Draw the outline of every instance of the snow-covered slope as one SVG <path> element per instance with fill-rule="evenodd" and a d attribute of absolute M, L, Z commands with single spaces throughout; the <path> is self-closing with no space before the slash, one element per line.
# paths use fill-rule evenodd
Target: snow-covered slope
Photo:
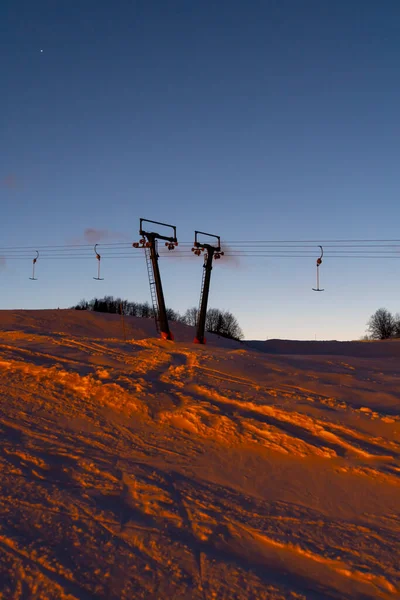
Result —
<path fill-rule="evenodd" d="M 175 323 L 175 344 L 154 338 L 153 322 L 129 317 L 125 323 L 127 342 L 119 316 L 73 311 L 49 311 L 0 311 L 0 508 L 0 598 L 103 599 L 300 599 L 391 599 L 400 598 L 400 419 L 399 415 L 400 343 L 347 344 L 311 342 L 301 348 L 295 343 L 259 343 L 258 349 L 210 336 L 208 346 L 193 345 L 193 329 Z"/>
<path fill-rule="evenodd" d="M 400 358 L 400 339 L 393 339 L 378 343 L 374 341 L 327 341 L 323 342 L 307 341 L 279 340 L 257 341 L 250 341 L 246 342 L 246 346 L 262 352 L 272 354 L 315 355 L 347 356 L 373 358 L 371 357 L 383 358 L 384 356 Z"/>
<path fill-rule="evenodd" d="M 92 337 L 100 339 L 109 338 L 117 340 L 132 339 L 138 340 L 157 337 L 154 320 L 135 317 L 124 317 L 123 321 L 121 316 L 94 312 L 65 309 L 60 310 L 18 310 L 0 311 L 0 331 L 10 331 L 17 330 L 25 333 L 50 334 L 79 337 Z M 180 342 L 192 342 L 195 336 L 194 329 L 183 324 L 171 322 L 170 325 L 174 335 Z M 225 347 L 237 347 L 238 343 L 231 340 L 225 339 L 213 334 L 207 334 L 207 344 Z"/>

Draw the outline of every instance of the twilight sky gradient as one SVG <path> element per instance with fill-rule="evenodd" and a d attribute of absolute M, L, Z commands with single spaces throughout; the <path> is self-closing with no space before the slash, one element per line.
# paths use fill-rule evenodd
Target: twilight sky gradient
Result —
<path fill-rule="evenodd" d="M 104 282 L 96 282 L 96 260 L 38 260 L 36 282 L 29 281 L 31 259 L 13 260 L 7 247 L 38 246 L 82 242 L 85 228 L 113 231 L 112 241 L 137 241 L 139 217 L 176 223 L 179 241 L 192 241 L 194 228 L 222 235 L 222 240 L 323 240 L 336 239 L 400 239 L 399 168 L 400 142 L 400 2 L 396 0 L 217 0 L 82 0 L 2 0 L 0 7 L 0 235 L 1 308 L 34 308 L 67 307 L 81 299 L 106 294 L 142 301 L 150 298 L 144 260 L 103 259 Z M 381 306 L 400 312 L 400 261 L 396 259 L 347 259 L 325 256 L 320 273 L 325 293 L 315 294 L 315 258 L 241 258 L 239 263 L 220 260 L 213 270 L 210 306 L 229 309 L 237 316 L 247 338 L 352 339 L 362 336 L 369 315 Z M 198 303 L 202 259 L 165 259 L 161 265 L 167 304 L 180 311 Z"/>

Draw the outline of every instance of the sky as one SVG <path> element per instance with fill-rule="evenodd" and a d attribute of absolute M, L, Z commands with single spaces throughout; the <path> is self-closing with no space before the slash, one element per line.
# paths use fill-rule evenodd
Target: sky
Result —
<path fill-rule="evenodd" d="M 138 301 L 151 299 L 142 250 L 129 249 L 132 259 L 107 256 L 106 244 L 138 241 L 139 217 L 176 225 L 179 242 L 192 242 L 195 229 L 219 235 L 228 254 L 241 240 L 247 250 L 254 241 L 311 241 L 308 253 L 293 256 L 222 258 L 213 268 L 209 305 L 233 312 L 248 339 L 356 339 L 363 335 L 369 316 L 381 306 L 400 313 L 400 260 L 393 258 L 342 257 L 331 253 L 329 240 L 399 240 L 400 78 L 400 5 L 397 0 L 247 0 L 182 0 L 104 1 L 3 0 L 0 5 L 0 67 L 2 90 L 0 97 L 0 309 L 69 307 L 81 299 L 108 294 Z M 180 312 L 198 304 L 203 260 L 194 256 L 181 256 L 159 258 L 167 304 Z M 319 277 L 324 293 L 314 293 L 319 244 L 325 248 Z M 95 281 L 97 262 L 91 243 L 99 242 L 103 281 Z M 71 244 L 89 244 L 86 258 L 72 259 Z M 36 267 L 37 282 L 29 280 L 36 248 L 40 255 Z"/>

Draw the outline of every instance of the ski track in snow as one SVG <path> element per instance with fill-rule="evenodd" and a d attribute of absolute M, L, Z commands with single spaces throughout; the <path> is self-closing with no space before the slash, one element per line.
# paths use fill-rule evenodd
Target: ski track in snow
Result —
<path fill-rule="evenodd" d="M 346 345 L 343 354 L 327 341 L 303 355 L 294 343 L 292 354 L 287 342 L 282 353 L 274 352 L 270 342 L 256 348 L 210 336 L 210 345 L 194 346 L 192 329 L 176 324 L 176 344 L 154 338 L 153 322 L 126 318 L 128 341 L 123 341 L 119 316 L 63 311 L 0 311 L 0 469 L 1 501 L 0 540 L 0 599 L 127 599 L 192 598 L 196 600 L 241 599 L 400 599 L 400 387 L 400 344 Z"/>

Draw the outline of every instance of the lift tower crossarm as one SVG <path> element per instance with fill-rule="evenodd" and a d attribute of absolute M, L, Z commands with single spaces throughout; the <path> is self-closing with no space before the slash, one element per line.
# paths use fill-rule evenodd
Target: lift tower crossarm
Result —
<path fill-rule="evenodd" d="M 209 293 L 213 258 L 218 259 L 224 254 L 221 250 L 220 236 L 215 235 L 199 231 L 195 231 L 195 237 L 194 246 L 191 250 L 197 255 L 201 255 L 201 252 L 207 251 L 204 257 L 203 275 L 199 311 L 197 321 L 197 327 L 196 336 L 194 340 L 195 343 L 206 344 L 205 333 L 205 328 Z M 214 245 L 198 242 L 198 235 L 203 235 L 217 239 L 217 245 Z"/>
<path fill-rule="evenodd" d="M 140 227 L 139 234 L 146 237 L 150 236 L 154 236 L 155 239 L 159 239 L 171 242 L 176 244 L 178 243 L 176 235 L 176 226 L 159 222 L 149 220 L 141 218 L 140 221 Z M 174 235 L 172 236 L 164 236 L 159 234 L 155 232 L 148 232 L 144 231 L 142 226 L 143 222 L 146 222 L 171 228 L 173 229 Z"/>
<path fill-rule="evenodd" d="M 157 249 L 157 240 L 165 240 L 168 250 L 173 250 L 178 244 L 176 236 L 176 227 L 169 224 L 153 221 L 141 218 L 140 221 L 140 228 L 139 232 L 142 237 L 139 243 L 134 243 L 133 247 L 141 247 L 145 249 L 149 278 L 150 287 L 153 304 L 153 309 L 155 313 L 155 319 L 157 328 L 163 339 L 174 340 L 173 335 L 169 328 L 168 320 L 160 273 L 158 262 L 159 257 Z M 143 229 L 143 223 L 150 223 L 167 227 L 173 229 L 173 236 L 167 236 L 154 232 L 148 232 Z"/>
<path fill-rule="evenodd" d="M 211 248 L 215 251 L 219 252 L 221 251 L 220 240 L 220 236 L 215 235 L 200 231 L 195 231 L 195 240 L 194 244 L 196 247 L 203 248 Z M 209 244 L 202 243 L 198 242 L 198 235 L 204 235 L 210 237 L 216 238 L 218 242 L 218 246 L 212 246 Z"/>

